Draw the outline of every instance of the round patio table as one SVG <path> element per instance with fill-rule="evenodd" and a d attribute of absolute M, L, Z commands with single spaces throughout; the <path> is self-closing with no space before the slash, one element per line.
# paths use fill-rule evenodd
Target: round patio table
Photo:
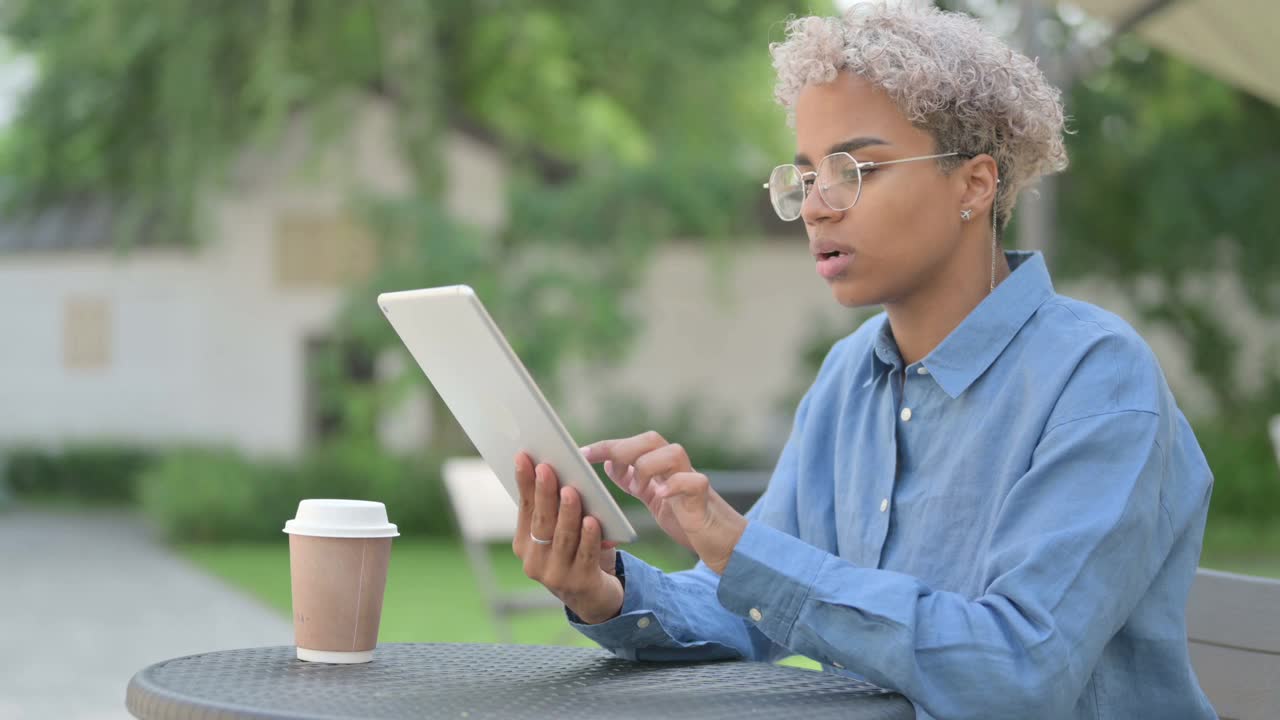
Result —
<path fill-rule="evenodd" d="M 914 718 L 913 706 L 902 696 L 859 681 L 823 673 L 753 662 L 659 663 L 625 661 L 599 649 L 519 645 L 407 643 L 379 645 L 371 664 L 335 665 L 298 661 L 293 645 L 213 652 L 160 662 L 138 672 L 127 687 L 126 708 L 141 720 L 198 719 L 202 720 L 332 718 L 446 718 L 472 720 L 488 718 L 719 718 L 786 717 L 897 720 Z"/>

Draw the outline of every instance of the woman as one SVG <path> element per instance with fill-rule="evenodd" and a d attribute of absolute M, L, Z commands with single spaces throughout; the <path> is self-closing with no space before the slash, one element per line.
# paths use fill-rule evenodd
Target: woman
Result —
<path fill-rule="evenodd" d="M 796 160 L 774 170 L 766 187 L 781 218 L 803 220 L 818 273 L 845 307 L 881 304 L 885 310 L 834 346 L 797 411 L 793 429 L 765 495 L 744 518 L 718 496 L 681 447 L 653 432 L 583 448 L 624 489 L 645 501 L 666 532 L 700 556 L 695 570 L 667 574 L 600 543 L 600 529 L 571 488 L 559 489 L 553 468 L 515 458 L 522 499 L 515 549 L 527 573 L 562 598 L 577 629 L 622 657 L 655 661 L 737 657 L 767 661 L 797 653 L 907 695 L 921 718 L 1214 718 L 1189 664 L 1184 618 L 1187 595 L 1197 566 L 1212 483 L 1211 472 L 1146 343 L 1121 319 L 1096 307 L 1055 293 L 1041 255 L 999 250 L 1018 192 L 1040 176 L 1066 167 L 1060 95 L 1030 60 L 1013 52 L 969 17 L 935 10 L 860 5 L 844 17 L 793 19 L 785 41 L 771 47 L 778 78 L 777 96 L 796 128 Z"/>

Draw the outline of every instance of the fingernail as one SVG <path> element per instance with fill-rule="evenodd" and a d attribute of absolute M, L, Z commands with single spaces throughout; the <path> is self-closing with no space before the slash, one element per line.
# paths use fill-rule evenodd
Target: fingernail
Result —
<path fill-rule="evenodd" d="M 560 496 L 561 502 L 568 502 L 572 499 L 568 487 L 563 487 L 560 491 Z"/>

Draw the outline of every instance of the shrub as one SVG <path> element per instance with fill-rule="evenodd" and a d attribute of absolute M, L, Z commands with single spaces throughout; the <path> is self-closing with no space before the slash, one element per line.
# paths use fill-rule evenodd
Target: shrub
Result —
<path fill-rule="evenodd" d="M 391 522 L 396 523 L 402 535 L 422 535 L 445 536 L 454 533 L 454 524 L 440 475 L 442 460 L 426 454 L 403 458 L 389 454 L 373 443 L 356 440 L 346 440 L 317 449 L 306 458 L 299 472 L 294 502 L 306 497 L 334 497 L 375 500 L 386 504 Z"/>
<path fill-rule="evenodd" d="M 1215 484 L 1210 506 L 1212 517 L 1244 521 L 1259 525 L 1280 519 L 1280 472 L 1263 416 L 1252 417 L 1252 422 L 1201 421 L 1196 424 L 1196 436 L 1214 474 Z"/>
<path fill-rule="evenodd" d="M 144 513 L 168 539 L 187 542 L 279 540 L 285 521 L 294 516 L 299 501 L 306 498 L 339 498 L 374 500 L 386 503 L 391 521 L 397 524 L 402 535 L 446 535 L 453 532 L 452 519 L 439 482 L 438 464 L 427 459 L 405 460 L 387 454 L 373 445 L 344 441 L 316 450 L 297 463 L 254 461 L 229 450 L 187 450 L 173 453 L 154 465 L 140 480 L 140 500 Z"/>
<path fill-rule="evenodd" d="M 57 497 L 99 502 L 131 502 L 136 498 L 136 479 L 154 459 L 151 453 L 142 449 L 104 445 L 85 445 L 56 449 L 19 448 L 9 452 L 4 469 L 4 477 L 10 490 L 18 497 L 44 498 Z"/>
<path fill-rule="evenodd" d="M 139 498 L 142 511 L 166 538 L 182 541 L 260 540 L 278 538 L 284 523 L 293 513 L 296 503 L 292 498 L 296 481 L 290 468 L 281 464 L 250 461 L 237 453 L 227 450 L 181 450 L 168 455 L 147 470 L 139 480 Z"/>

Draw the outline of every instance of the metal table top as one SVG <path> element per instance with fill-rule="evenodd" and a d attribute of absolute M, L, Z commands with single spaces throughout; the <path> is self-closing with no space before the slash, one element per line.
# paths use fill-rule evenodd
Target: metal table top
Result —
<path fill-rule="evenodd" d="M 379 645 L 372 663 L 357 665 L 317 664 L 297 661 L 293 645 L 214 652 L 163 661 L 137 672 L 127 688 L 127 710 L 142 720 L 197 718 L 203 720 L 329 718 L 448 718 L 472 720 L 487 718 L 703 718 L 784 717 L 896 720 L 914 718 L 913 706 L 902 696 L 839 676 L 761 663 L 737 662 L 691 663 L 639 663 L 622 660 L 600 649 L 519 645 L 406 643 Z"/>

